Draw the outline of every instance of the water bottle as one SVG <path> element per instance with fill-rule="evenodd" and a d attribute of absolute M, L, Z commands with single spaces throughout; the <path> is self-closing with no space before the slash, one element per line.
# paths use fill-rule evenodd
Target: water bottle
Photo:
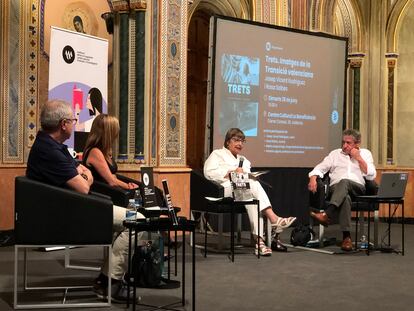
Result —
<path fill-rule="evenodd" d="M 368 241 L 366 235 L 362 235 L 360 241 L 360 248 L 363 249 L 368 249 Z"/>
<path fill-rule="evenodd" d="M 129 220 L 136 220 L 137 213 L 136 204 L 135 206 L 135 201 L 134 199 L 130 199 L 128 205 L 126 209 L 126 219 Z"/>
<path fill-rule="evenodd" d="M 139 189 L 136 189 L 134 194 L 134 198 L 135 206 L 136 210 L 140 209 L 142 206 L 142 199 L 141 194 Z"/>

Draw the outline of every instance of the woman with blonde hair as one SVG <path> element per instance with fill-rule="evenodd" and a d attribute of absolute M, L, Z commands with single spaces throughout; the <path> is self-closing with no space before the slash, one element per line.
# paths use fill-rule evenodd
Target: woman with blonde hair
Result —
<path fill-rule="evenodd" d="M 112 186 L 117 186 L 128 190 L 138 188 L 138 185 L 132 182 L 126 183 L 118 179 L 116 175 L 117 169 L 117 165 L 112 156 L 113 152 L 112 146 L 118 138 L 120 128 L 118 119 L 116 117 L 105 114 L 99 114 L 94 120 L 86 144 L 83 154 L 83 162 L 86 167 L 90 169 L 95 180 L 102 181 L 107 183 Z"/>
<path fill-rule="evenodd" d="M 92 173 L 94 180 L 105 182 L 111 186 L 115 187 L 119 187 L 126 190 L 139 188 L 134 182 L 126 183 L 118 179 L 116 175 L 117 169 L 117 165 L 113 158 L 113 151 L 112 147 L 118 138 L 120 128 L 118 118 L 105 114 L 99 114 L 94 120 L 88 136 L 83 154 L 83 163 Z M 113 209 L 114 226 L 116 234 L 122 235 L 122 243 L 126 241 L 129 234 L 128 230 L 122 226 L 126 216 L 126 208 L 114 204 Z M 108 290 L 108 276 L 102 270 L 100 274 L 95 280 L 93 288 L 98 297 L 105 297 Z M 125 249 L 118 247 L 113 250 L 113 262 L 122 264 L 123 270 L 117 269 L 121 275 L 126 269 L 126 261 L 121 258 L 120 254 L 124 254 Z M 112 280 L 112 284 L 119 286 L 119 284 L 124 284 L 123 276 L 121 280 L 117 274 L 117 278 Z M 143 214 L 137 213 L 137 217 L 144 218 Z M 127 243 L 122 246 L 128 245 L 128 241 Z"/>

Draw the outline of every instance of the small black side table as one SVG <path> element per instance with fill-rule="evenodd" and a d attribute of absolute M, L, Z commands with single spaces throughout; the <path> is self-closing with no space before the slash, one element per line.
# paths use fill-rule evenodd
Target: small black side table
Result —
<path fill-rule="evenodd" d="M 402 221 L 401 223 L 402 227 L 401 242 L 402 244 L 401 249 L 401 253 L 403 257 L 405 252 L 404 245 L 405 241 L 404 236 L 404 225 L 405 221 L 404 214 L 404 198 L 383 198 L 375 196 L 356 196 L 356 202 L 368 202 L 372 206 L 368 212 L 368 247 L 365 254 L 369 255 L 370 228 L 370 213 L 374 211 L 378 207 L 380 203 L 388 204 L 388 247 L 391 247 L 391 206 L 393 203 L 396 207 L 401 206 L 402 216 Z M 357 232 L 357 227 L 356 230 Z"/>
<path fill-rule="evenodd" d="M 211 201 L 206 198 L 207 202 L 207 209 L 203 212 L 206 214 L 206 218 L 209 213 L 219 214 L 228 213 L 230 214 L 230 253 L 229 257 L 232 263 L 234 261 L 235 245 L 234 239 L 235 231 L 235 226 L 234 222 L 236 214 L 240 214 L 247 213 L 245 206 L 249 204 L 257 206 L 258 216 L 258 232 L 261 232 L 260 223 L 260 219 L 261 215 L 260 210 L 260 202 L 256 199 L 248 201 L 236 201 L 232 198 L 228 197 L 225 197 L 221 199 L 216 201 Z M 204 257 L 207 257 L 207 229 L 204 232 Z M 256 243 L 260 246 L 260 235 L 258 235 Z M 205 229 L 207 226 L 207 220 L 205 220 Z M 260 252 L 258 252 L 257 257 L 260 258 Z"/>
<path fill-rule="evenodd" d="M 171 231 L 175 232 L 180 231 L 182 232 L 182 282 L 181 286 L 182 290 L 181 305 L 185 306 L 185 254 L 185 232 L 190 232 L 192 239 L 191 243 L 192 247 L 192 310 L 195 311 L 195 234 L 196 222 L 179 216 L 179 221 L 177 226 L 173 225 L 169 218 L 149 219 L 136 221 L 126 220 L 124 222 L 124 226 L 129 229 L 129 238 L 128 261 L 128 275 L 131 275 L 132 267 L 131 269 L 132 251 L 131 253 L 132 245 L 132 235 L 135 234 L 134 250 L 137 246 L 137 233 L 147 231 L 149 232 L 154 231 L 167 231 L 169 236 Z M 136 294 L 136 286 L 133 286 L 133 301 L 135 302 L 137 297 Z M 153 306 L 154 308 L 161 309 L 171 309 L 167 307 Z M 128 284 L 128 293 L 127 308 L 129 308 L 129 281 Z M 132 306 L 134 311 L 136 310 L 136 303 L 133 303 Z M 168 272 L 168 277 L 170 276 Z"/>

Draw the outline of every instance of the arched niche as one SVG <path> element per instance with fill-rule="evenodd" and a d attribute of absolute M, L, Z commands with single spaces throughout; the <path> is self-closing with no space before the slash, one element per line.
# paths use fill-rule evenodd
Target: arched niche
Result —
<path fill-rule="evenodd" d="M 253 0 L 194 0 L 189 7 L 188 14 L 189 25 L 191 23 L 191 19 L 193 15 L 196 11 L 202 11 L 210 15 L 216 14 L 220 15 L 233 17 L 245 19 L 251 19 L 251 9 Z"/>
<path fill-rule="evenodd" d="M 188 166 L 194 169 L 202 169 L 205 158 L 205 143 L 206 125 L 207 91 L 209 43 L 209 25 L 210 17 L 214 14 L 245 19 L 251 19 L 251 10 L 252 6 L 251 1 L 244 0 L 240 1 L 232 0 L 195 0 L 190 5 L 188 11 L 188 38 L 187 61 L 187 135 L 186 139 L 187 145 L 186 161 Z"/>
<path fill-rule="evenodd" d="M 387 27 L 388 43 L 387 49 L 394 52 L 387 55 L 394 55 L 393 64 L 388 60 L 389 82 L 392 78 L 395 83 L 388 85 L 388 99 L 392 93 L 393 101 L 389 103 L 388 107 L 390 120 L 387 122 L 392 124 L 392 132 L 390 133 L 391 145 L 388 147 L 393 149 L 388 153 L 392 156 L 390 163 L 399 166 L 414 166 L 414 149 L 410 143 L 413 139 L 414 129 L 412 125 L 412 121 L 414 117 L 414 107 L 413 103 L 414 91 L 413 87 L 414 82 L 414 78 L 412 74 L 414 70 L 414 53 L 412 47 L 414 40 L 414 35 L 412 30 L 414 27 L 414 6 L 413 1 L 404 1 L 405 5 L 400 4 L 400 11 L 393 10 L 388 21 L 393 22 L 393 26 Z M 390 31 L 394 28 L 394 32 Z"/>
<path fill-rule="evenodd" d="M 351 54 L 360 53 L 365 51 L 365 45 L 366 39 L 364 35 L 365 31 L 364 30 L 365 26 L 364 25 L 360 6 L 356 0 L 337 0 L 337 4 L 334 11 L 333 30 L 334 34 L 348 38 L 348 53 Z"/>
<path fill-rule="evenodd" d="M 395 3 L 392 8 L 389 15 L 387 22 L 386 31 L 387 53 L 396 53 L 398 49 L 398 35 L 401 27 L 401 23 L 408 9 L 414 1 L 412 0 L 400 0 Z"/>

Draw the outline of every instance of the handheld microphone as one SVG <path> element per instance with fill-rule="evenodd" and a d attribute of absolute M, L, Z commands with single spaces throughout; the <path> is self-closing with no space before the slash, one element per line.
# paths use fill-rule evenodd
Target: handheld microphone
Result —
<path fill-rule="evenodd" d="M 242 168 L 244 160 L 244 158 L 242 155 L 239 160 L 239 164 L 238 167 L 241 168 Z"/>
<path fill-rule="evenodd" d="M 168 183 L 166 179 L 163 179 L 162 182 L 165 197 L 170 218 L 174 226 L 178 226 L 178 218 L 174 209 L 174 207 L 172 203 L 171 196 L 169 190 Z"/>

